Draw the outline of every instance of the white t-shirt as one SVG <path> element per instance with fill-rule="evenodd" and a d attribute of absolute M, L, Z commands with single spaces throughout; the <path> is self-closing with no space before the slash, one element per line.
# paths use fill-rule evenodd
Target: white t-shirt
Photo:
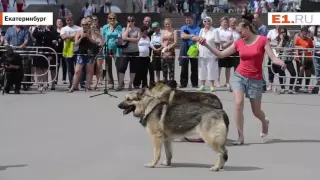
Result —
<path fill-rule="evenodd" d="M 267 35 L 267 37 L 270 41 L 271 46 L 277 46 L 278 43 L 276 39 L 277 38 L 279 34 L 276 30 L 277 29 L 273 29 L 269 31 Z"/>
<path fill-rule="evenodd" d="M 92 13 L 96 13 L 98 11 L 96 9 L 97 5 L 95 4 L 91 4 L 88 6 L 92 9 Z"/>
<path fill-rule="evenodd" d="M 320 37 L 315 36 L 314 39 L 313 43 L 314 41 L 314 47 L 316 48 L 320 48 Z"/>
<path fill-rule="evenodd" d="M 232 41 L 233 41 L 233 32 L 228 29 L 226 29 L 226 30 L 221 27 L 219 28 L 217 28 L 217 30 L 219 33 L 220 41 L 222 41 L 226 42 L 224 45 Z M 223 45 L 222 43 L 221 45 Z"/>
<path fill-rule="evenodd" d="M 241 37 L 241 36 L 238 31 L 234 30 L 233 31 L 230 27 L 229 29 L 231 32 L 232 30 L 233 40 L 234 42 L 240 39 Z"/>
<path fill-rule="evenodd" d="M 213 48 L 216 48 L 216 43 L 220 43 L 220 38 L 218 30 L 217 30 L 212 27 L 206 32 L 205 31 L 203 27 L 200 31 L 199 37 L 205 38 L 208 45 Z M 216 56 L 207 48 L 201 45 L 199 45 L 199 57 L 208 58 L 215 58 Z"/>
<path fill-rule="evenodd" d="M 61 31 L 60 34 L 63 35 L 73 35 L 75 36 L 77 32 L 81 30 L 81 27 L 80 27 L 76 25 L 71 26 L 73 27 L 66 26 L 62 28 L 61 27 Z M 74 46 L 74 52 L 78 50 L 78 46 Z"/>
<path fill-rule="evenodd" d="M 93 14 L 93 8 L 90 6 L 88 6 L 88 8 L 85 7 L 84 6 L 82 10 L 84 14 L 84 17 L 92 16 Z"/>
<path fill-rule="evenodd" d="M 149 55 L 150 40 L 148 36 L 144 38 L 142 37 L 141 37 L 138 43 L 139 52 L 139 56 L 142 57 L 148 57 Z"/>

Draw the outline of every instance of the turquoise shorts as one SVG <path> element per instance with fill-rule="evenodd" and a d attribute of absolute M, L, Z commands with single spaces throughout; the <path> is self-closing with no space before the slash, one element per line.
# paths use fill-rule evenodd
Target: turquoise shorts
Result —
<path fill-rule="evenodd" d="M 236 71 L 231 79 L 231 87 L 233 91 L 236 90 L 240 90 L 244 92 L 247 98 L 252 99 L 260 99 L 262 98 L 263 90 L 263 80 L 259 80 L 255 79 L 247 78 L 243 76 L 238 72 Z"/>

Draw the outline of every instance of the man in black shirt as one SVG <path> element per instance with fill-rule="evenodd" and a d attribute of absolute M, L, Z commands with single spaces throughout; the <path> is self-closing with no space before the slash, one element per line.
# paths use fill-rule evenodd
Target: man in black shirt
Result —
<path fill-rule="evenodd" d="M 5 92 L 8 93 L 10 92 L 12 86 L 14 85 L 14 90 L 15 94 L 20 94 L 21 84 L 21 83 L 23 76 L 22 63 L 22 59 L 20 55 L 14 52 L 12 48 L 8 46 L 6 49 L 7 50 L 3 56 L 2 56 L 0 64 L 3 65 L 0 67 L 5 69 L 5 74 L 7 81 L 7 82 L 4 88 Z"/>

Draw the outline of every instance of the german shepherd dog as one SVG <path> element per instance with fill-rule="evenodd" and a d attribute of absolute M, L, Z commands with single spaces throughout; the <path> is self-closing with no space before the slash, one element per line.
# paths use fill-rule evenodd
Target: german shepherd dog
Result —
<path fill-rule="evenodd" d="M 152 97 L 159 98 L 164 102 L 168 103 L 169 104 L 181 104 L 193 102 L 196 103 L 203 103 L 208 104 L 212 106 L 216 109 L 223 109 L 223 107 L 222 103 L 218 97 L 216 95 L 208 93 L 190 92 L 183 91 L 175 89 L 177 85 L 176 81 L 172 80 L 173 81 L 162 82 L 158 82 L 154 84 L 156 85 L 151 86 L 147 89 L 142 91 L 141 93 L 145 93 Z"/>
<path fill-rule="evenodd" d="M 228 153 L 225 146 L 228 133 L 229 119 L 226 113 L 221 109 L 216 109 L 211 105 L 198 102 L 187 102 L 183 104 L 173 104 L 169 106 L 167 102 L 163 102 L 161 99 L 153 97 L 145 93 L 140 93 L 132 92 L 127 94 L 124 101 L 119 104 L 118 107 L 123 110 L 123 114 L 126 115 L 132 112 L 134 116 L 140 119 L 140 123 L 146 128 L 147 132 L 151 135 L 154 148 L 154 157 L 151 163 L 146 164 L 145 166 L 150 168 L 155 167 L 160 159 L 161 148 L 164 144 L 166 159 L 161 165 L 169 166 L 171 165 L 172 153 L 172 139 L 178 136 L 184 136 L 194 132 L 201 137 L 218 155 L 218 157 L 215 165 L 209 169 L 213 171 L 218 171 L 223 168 L 225 163 L 228 159 Z"/>

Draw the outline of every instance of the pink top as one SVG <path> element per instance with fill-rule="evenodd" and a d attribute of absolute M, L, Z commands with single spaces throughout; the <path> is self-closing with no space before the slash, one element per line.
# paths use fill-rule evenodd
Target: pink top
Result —
<path fill-rule="evenodd" d="M 253 79 L 262 80 L 263 78 L 263 74 L 262 67 L 265 51 L 265 45 L 268 41 L 268 39 L 267 38 L 263 36 L 259 36 L 258 40 L 253 44 L 251 45 L 246 45 L 242 38 L 238 40 L 233 44 L 235 45 L 235 49 L 239 52 L 240 58 L 240 63 L 236 70 L 238 72 L 244 77 Z"/>

